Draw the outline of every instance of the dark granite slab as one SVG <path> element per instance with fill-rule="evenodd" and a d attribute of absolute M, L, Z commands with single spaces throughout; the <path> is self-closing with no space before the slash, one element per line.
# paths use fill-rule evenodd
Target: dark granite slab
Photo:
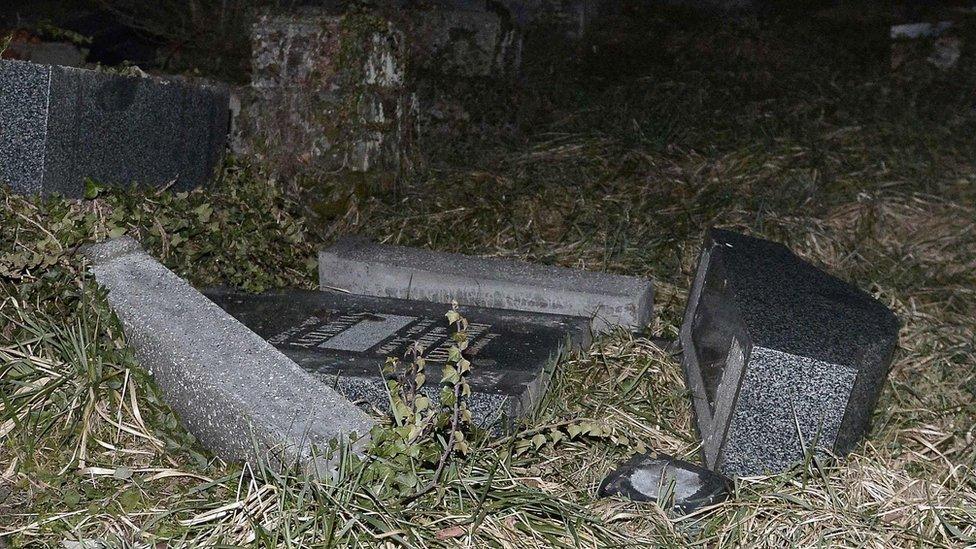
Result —
<path fill-rule="evenodd" d="M 201 86 L 163 79 L 128 77 L 89 70 L 16 61 L 0 61 L 0 183 L 9 183 L 15 192 L 30 194 L 58 193 L 70 197 L 82 196 L 88 178 L 110 185 L 136 184 L 153 187 L 171 184 L 172 190 L 185 190 L 208 182 L 224 151 L 228 129 L 229 103 L 227 90 L 212 86 Z"/>
<path fill-rule="evenodd" d="M 354 295 L 341 292 L 290 290 L 256 295 L 217 289 L 203 291 L 205 295 L 280 350 L 304 369 L 361 405 L 387 409 L 388 398 L 381 370 L 387 356 L 403 357 L 412 343 L 418 341 L 425 350 L 428 378 L 426 393 L 437 402 L 441 366 L 446 360 L 452 333 L 445 317 L 448 306 L 425 302 Z M 476 422 L 484 426 L 494 424 L 500 417 L 515 418 L 531 413 L 543 395 L 556 358 L 571 345 L 589 345 L 589 320 L 585 318 L 474 307 L 461 307 L 461 312 L 469 322 L 469 346 L 464 354 L 474 365 L 468 382 L 473 392 L 469 405 Z"/>
<path fill-rule="evenodd" d="M 685 373 L 692 392 L 706 465 L 725 474 L 741 475 L 780 471 L 803 458 L 805 447 L 844 455 L 863 436 L 887 373 L 897 340 L 898 323 L 892 312 L 860 290 L 798 258 L 784 245 L 714 228 L 708 232 L 681 331 Z"/>

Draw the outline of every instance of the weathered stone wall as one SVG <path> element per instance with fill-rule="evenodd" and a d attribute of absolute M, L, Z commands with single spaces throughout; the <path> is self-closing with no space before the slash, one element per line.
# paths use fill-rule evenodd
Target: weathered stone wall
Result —
<path fill-rule="evenodd" d="M 299 175 L 310 177 L 327 174 L 389 188 L 408 166 L 412 128 L 411 96 L 405 89 L 405 47 L 403 34 L 383 18 L 361 14 L 335 15 L 313 9 L 290 14 L 262 15 L 256 23 L 253 32 L 252 82 L 242 98 L 235 134 L 238 152 L 251 156 L 272 172 L 287 177 Z"/>
<path fill-rule="evenodd" d="M 478 6 L 431 7 L 402 10 L 392 15 L 398 27 L 402 29 L 407 41 L 407 80 L 418 104 L 417 129 L 418 152 L 425 162 L 436 162 L 450 154 L 447 150 L 472 133 L 482 133 L 488 125 L 505 124 L 513 111 L 511 106 L 522 59 L 522 33 L 505 11 L 484 10 L 485 1 Z"/>
<path fill-rule="evenodd" d="M 251 156 L 271 171 L 291 181 L 301 175 L 305 187 L 318 185 L 323 173 L 330 182 L 351 183 L 370 191 L 392 187 L 414 164 L 439 157 L 444 145 L 470 134 L 512 125 L 525 33 L 543 27 L 561 40 L 578 40 L 591 20 L 607 10 L 608 0 L 435 0 L 421 4 L 391 1 L 373 12 L 352 11 L 343 14 L 344 6 L 304 9 L 260 16 L 253 29 L 252 84 L 239 94 L 239 115 L 235 117 L 234 142 L 238 153 Z"/>

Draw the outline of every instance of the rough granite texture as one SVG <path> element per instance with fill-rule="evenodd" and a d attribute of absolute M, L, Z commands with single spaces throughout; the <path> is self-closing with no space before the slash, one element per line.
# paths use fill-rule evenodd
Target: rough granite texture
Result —
<path fill-rule="evenodd" d="M 44 171 L 47 112 L 51 77 L 50 71 L 41 66 L 24 62 L 0 61 L 0 184 L 10 184 L 18 193 L 35 194 L 41 191 Z"/>
<path fill-rule="evenodd" d="M 16 61 L 0 61 L 0 181 L 10 184 L 16 193 L 58 193 L 70 197 L 81 197 L 87 178 L 111 185 L 171 186 L 174 190 L 185 190 L 208 182 L 224 151 L 228 127 L 228 95 L 226 90 L 212 86 L 200 86 L 153 78 L 139 78 L 108 74 L 89 70 Z"/>
<path fill-rule="evenodd" d="M 355 440 L 353 448 L 361 448 L 374 421 L 353 404 L 303 371 L 300 367 L 148 255 L 130 238 L 126 237 L 91 246 L 86 253 L 97 281 L 109 290 L 108 300 L 121 320 L 130 346 L 161 388 L 167 403 L 176 411 L 185 427 L 213 452 L 226 460 L 266 459 L 275 464 L 289 464 L 297 460 L 317 472 L 327 471 L 329 461 L 319 458 L 314 448 L 323 448 L 334 440 Z"/>
<path fill-rule="evenodd" d="M 284 353 L 307 371 L 351 400 L 367 408 L 386 410 L 389 402 L 381 368 L 387 357 L 403 358 L 414 341 L 424 348 L 428 381 L 424 392 L 437 403 L 441 368 L 453 343 L 450 327 L 444 315 L 449 307 L 435 303 L 355 295 L 334 291 L 285 290 L 256 295 L 213 288 L 203 293 Z M 464 354 L 472 363 L 473 368 L 468 380 L 472 391 L 469 404 L 475 422 L 487 428 L 534 412 L 546 389 L 556 360 L 570 345 L 584 347 L 589 344 L 589 322 L 583 318 L 462 306 L 461 312 L 469 322 L 468 347 Z"/>
<path fill-rule="evenodd" d="M 802 260 L 780 244 L 714 228 L 708 232 L 681 331 L 684 366 L 702 438 L 704 459 L 709 467 L 729 475 L 746 475 L 782 471 L 803 458 L 805 448 L 845 455 L 863 437 L 884 382 L 897 341 L 898 323 L 893 313 L 865 293 Z"/>
<path fill-rule="evenodd" d="M 319 254 L 320 285 L 323 289 L 338 288 L 357 294 L 448 303 L 454 300 L 466 305 L 585 317 L 591 318 L 594 331 L 602 331 L 617 325 L 638 330 L 648 323 L 652 314 L 653 284 L 647 279 L 497 259 L 491 259 L 374 243 L 361 238 L 347 237 Z"/>

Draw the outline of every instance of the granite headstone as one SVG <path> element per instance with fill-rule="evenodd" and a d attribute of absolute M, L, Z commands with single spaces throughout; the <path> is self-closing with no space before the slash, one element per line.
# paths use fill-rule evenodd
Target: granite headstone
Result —
<path fill-rule="evenodd" d="M 79 197 L 84 194 L 86 178 L 112 185 L 140 184 L 152 187 L 170 185 L 173 190 L 185 190 L 209 181 L 224 151 L 229 124 L 228 92 L 216 86 L 202 86 L 155 78 L 138 78 L 69 67 L 5 60 L 0 62 L 0 184 L 9 184 L 15 192 L 25 194 L 60 194 L 70 197 Z"/>
<path fill-rule="evenodd" d="M 897 341 L 899 324 L 893 313 L 869 295 L 798 258 L 783 245 L 725 230 L 713 229 L 707 233 L 680 334 L 686 378 L 691 392 L 706 466 L 727 475 L 747 475 L 780 472 L 803 459 L 808 451 L 847 454 L 865 433 L 884 382 Z"/>
<path fill-rule="evenodd" d="M 334 291 L 287 290 L 255 295 L 213 288 L 204 292 L 213 301 L 280 350 L 308 372 L 362 406 L 385 410 L 389 401 L 381 368 L 387 357 L 403 358 L 413 343 L 419 343 L 427 363 L 427 382 L 424 392 L 437 403 L 441 367 L 453 342 L 451 329 L 445 317 L 447 306 L 425 302 L 355 295 Z M 556 358 L 572 345 L 583 346 L 589 343 L 589 321 L 584 318 L 462 306 L 459 310 L 469 322 L 468 347 L 464 354 L 473 365 L 469 381 L 472 391 L 469 406 L 476 423 L 488 428 L 500 420 L 517 418 L 533 411 L 544 393 Z"/>

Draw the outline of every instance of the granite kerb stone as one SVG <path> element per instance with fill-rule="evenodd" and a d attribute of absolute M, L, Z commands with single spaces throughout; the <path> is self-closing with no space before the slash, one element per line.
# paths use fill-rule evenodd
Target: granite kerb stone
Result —
<path fill-rule="evenodd" d="M 337 288 L 357 294 L 448 303 L 454 300 L 465 305 L 584 317 L 590 318 L 594 331 L 601 332 L 618 325 L 631 329 L 641 329 L 650 321 L 653 301 L 653 283 L 647 279 L 501 259 L 486 258 L 374 243 L 359 237 L 344 237 L 330 248 L 320 251 L 319 258 L 320 287 Z"/>
<path fill-rule="evenodd" d="M 325 384 L 315 380 L 291 360 L 147 254 L 133 239 L 125 237 L 90 246 L 85 252 L 91 263 L 90 269 L 98 283 L 108 289 L 108 301 L 122 323 L 129 345 L 163 392 L 164 400 L 175 410 L 184 426 L 215 454 L 230 461 L 255 460 L 280 466 L 297 463 L 320 474 L 331 469 L 326 449 L 335 441 L 351 445 L 354 451 L 362 451 L 374 420 Z"/>

